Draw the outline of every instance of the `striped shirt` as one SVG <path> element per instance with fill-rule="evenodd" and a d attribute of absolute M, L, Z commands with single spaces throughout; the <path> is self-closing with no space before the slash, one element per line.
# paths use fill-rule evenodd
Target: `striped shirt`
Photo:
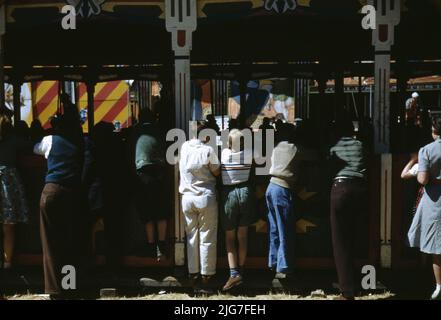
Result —
<path fill-rule="evenodd" d="M 235 185 L 243 183 L 249 180 L 252 162 L 252 151 L 246 151 L 234 152 L 230 149 L 225 149 L 222 151 L 221 162 L 222 180 L 224 185 Z"/>
<path fill-rule="evenodd" d="M 338 174 L 337 172 L 336 177 L 360 178 L 366 178 L 366 168 L 365 157 L 362 142 L 350 137 L 342 137 L 337 143 L 330 151 L 331 155 L 331 159 L 335 161 L 339 169 Z"/>

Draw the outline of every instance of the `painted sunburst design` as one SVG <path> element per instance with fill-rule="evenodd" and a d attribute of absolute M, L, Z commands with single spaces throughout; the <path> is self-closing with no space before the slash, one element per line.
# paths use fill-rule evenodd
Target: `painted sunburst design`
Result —
<path fill-rule="evenodd" d="M 205 18 L 206 16 L 205 12 L 203 11 L 204 7 L 208 4 L 219 3 L 240 3 L 242 2 L 247 3 L 251 3 L 253 9 L 265 7 L 265 4 L 269 1 L 267 0 L 199 0 L 197 4 L 198 8 L 198 18 Z M 311 0 L 291 0 L 291 2 L 295 2 L 297 6 L 304 7 L 309 7 L 310 5 Z M 284 1 L 286 0 L 281 0 Z"/>
<path fill-rule="evenodd" d="M 87 18 L 93 15 L 99 15 L 101 12 L 101 8 L 102 4 L 107 0 L 65 0 L 68 4 L 73 6 L 76 8 L 77 14 L 81 16 Z"/>
<path fill-rule="evenodd" d="M 269 11 L 274 11 L 277 13 L 284 13 L 288 11 L 288 10 L 293 11 L 297 8 L 297 4 L 296 0 L 266 0 L 265 3 L 265 9 Z"/>

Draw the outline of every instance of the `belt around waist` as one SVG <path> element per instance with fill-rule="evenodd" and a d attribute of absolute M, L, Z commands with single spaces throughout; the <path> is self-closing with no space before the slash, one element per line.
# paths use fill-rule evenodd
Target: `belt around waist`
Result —
<path fill-rule="evenodd" d="M 250 185 L 249 181 L 245 182 L 243 182 L 238 184 L 230 185 L 223 185 L 224 188 L 238 188 L 249 187 Z"/>
<path fill-rule="evenodd" d="M 350 183 L 363 183 L 367 181 L 363 178 L 357 177 L 336 177 L 335 179 L 334 177 L 334 182 L 336 182 L 343 183 L 341 182 Z"/>

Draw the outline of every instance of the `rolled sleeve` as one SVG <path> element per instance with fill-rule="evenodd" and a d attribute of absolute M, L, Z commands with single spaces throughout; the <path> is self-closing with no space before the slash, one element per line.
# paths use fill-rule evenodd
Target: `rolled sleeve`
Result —
<path fill-rule="evenodd" d="M 47 159 L 51 150 L 52 146 L 52 136 L 45 136 L 40 143 L 38 143 L 35 145 L 33 150 L 35 154 L 43 156 Z"/>

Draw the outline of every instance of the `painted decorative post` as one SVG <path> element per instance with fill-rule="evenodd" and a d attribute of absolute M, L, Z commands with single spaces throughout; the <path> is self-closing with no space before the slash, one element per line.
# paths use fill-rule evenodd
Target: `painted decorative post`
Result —
<path fill-rule="evenodd" d="M 20 81 L 14 81 L 13 86 L 13 96 L 14 116 L 14 124 L 17 124 L 21 119 L 21 106 L 22 108 L 21 99 L 21 94 L 22 82 Z"/>
<path fill-rule="evenodd" d="M 392 188 L 392 156 L 390 153 L 390 72 L 391 48 L 394 43 L 394 39 L 395 27 L 399 24 L 401 15 L 401 0 L 387 0 L 377 1 L 369 0 L 368 4 L 372 5 L 377 4 L 376 11 L 376 27 L 373 31 L 372 39 L 372 43 L 375 47 L 375 86 L 373 115 L 374 125 L 374 133 L 375 153 L 382 154 L 381 169 L 381 221 L 380 225 L 381 231 L 381 266 L 385 268 L 390 268 L 392 259 L 391 234 L 392 196 L 391 192 Z"/>
<path fill-rule="evenodd" d="M 5 84 L 4 63 L 4 43 L 3 38 L 4 40 L 4 35 L 6 32 L 6 17 L 5 13 L 6 9 L 5 10 L 6 5 L 4 0 L 0 0 L 0 106 L 4 106 L 5 104 Z"/>
<path fill-rule="evenodd" d="M 176 128 L 182 129 L 189 134 L 189 123 L 191 120 L 191 89 L 190 66 L 190 54 L 192 47 L 192 34 L 197 28 L 197 0 L 165 0 L 166 30 L 172 34 L 172 46 L 175 56 L 175 102 Z M 180 199 L 178 189 L 179 175 L 176 167 L 175 172 L 175 235 L 176 239 L 175 250 L 175 266 L 183 266 L 185 263 L 185 225 L 181 211 Z"/>
<path fill-rule="evenodd" d="M 386 153 L 390 152 L 390 67 L 391 47 L 394 43 L 395 26 L 399 25 L 401 13 L 401 0 L 389 0 L 377 1 L 369 0 L 369 5 L 374 5 L 374 1 L 378 4 L 376 8 L 376 29 L 373 30 L 372 39 L 372 43 L 375 47 L 375 91 L 374 95 L 375 99 L 374 112 L 375 140 L 375 149 L 376 153 Z"/>
<path fill-rule="evenodd" d="M 86 82 L 87 92 L 87 99 L 88 103 L 87 108 L 88 130 L 89 135 L 92 132 L 95 125 L 95 108 L 94 103 L 95 87 L 96 83 L 92 81 L 88 81 Z"/>

